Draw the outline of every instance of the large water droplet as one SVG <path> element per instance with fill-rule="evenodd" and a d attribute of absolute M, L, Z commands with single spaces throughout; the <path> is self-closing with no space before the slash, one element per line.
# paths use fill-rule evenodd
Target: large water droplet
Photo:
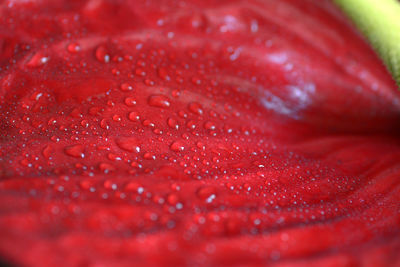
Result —
<path fill-rule="evenodd" d="M 131 107 L 136 105 L 136 103 L 137 103 L 135 98 L 131 97 L 126 97 L 128 98 L 125 98 L 124 102 L 127 106 Z"/>
<path fill-rule="evenodd" d="M 133 87 L 128 83 L 123 83 L 123 85 L 122 83 L 120 87 L 121 89 L 121 90 L 126 92 L 128 91 L 132 91 L 133 89 Z"/>
<path fill-rule="evenodd" d="M 95 54 L 97 60 L 104 63 L 108 63 L 110 60 L 110 56 L 108 51 L 105 46 L 101 45 L 96 49 Z"/>
<path fill-rule="evenodd" d="M 179 127 L 178 123 L 175 119 L 171 118 L 168 118 L 167 122 L 168 126 L 174 129 L 178 129 Z"/>
<path fill-rule="evenodd" d="M 176 151 L 174 152 L 179 152 L 184 150 L 185 148 L 182 142 L 178 141 L 174 141 L 170 146 L 171 150 Z"/>
<path fill-rule="evenodd" d="M 118 147 L 119 147 L 124 150 L 131 152 L 140 152 L 140 148 L 139 143 L 137 138 L 133 137 L 121 137 L 123 138 L 118 138 L 115 140 Z"/>
<path fill-rule="evenodd" d="M 130 112 L 128 115 L 129 120 L 134 121 L 139 121 L 140 117 L 138 113 L 133 111 L 134 112 Z"/>
<path fill-rule="evenodd" d="M 113 120 L 117 122 L 120 122 L 122 119 L 120 115 L 116 114 L 115 113 L 112 117 Z"/>
<path fill-rule="evenodd" d="M 75 43 L 71 43 L 67 46 L 67 50 L 71 53 L 76 53 L 80 51 L 81 50 L 81 46 L 80 48 L 79 44 Z"/>
<path fill-rule="evenodd" d="M 157 157 L 153 154 L 149 152 L 146 152 L 143 156 L 144 159 L 151 160 L 155 160 L 156 158 Z"/>
<path fill-rule="evenodd" d="M 64 151 L 67 155 L 78 158 L 84 158 L 85 156 L 84 152 L 85 148 L 84 146 L 80 144 L 75 144 L 77 145 L 66 146 L 64 149 Z"/>
<path fill-rule="evenodd" d="M 43 156 L 48 159 L 49 158 L 50 158 L 52 151 L 52 150 L 51 146 L 47 145 L 46 145 L 42 151 Z"/>
<path fill-rule="evenodd" d="M 203 110 L 201 104 L 200 104 L 196 102 L 191 102 L 193 103 L 190 103 L 188 107 L 191 112 L 195 114 L 201 115 L 203 114 Z"/>
<path fill-rule="evenodd" d="M 45 64 L 49 61 L 49 57 L 42 55 L 44 54 L 38 53 L 37 52 L 26 64 L 26 66 L 31 67 L 39 67 Z"/>
<path fill-rule="evenodd" d="M 170 102 L 169 98 L 163 95 L 153 95 L 148 98 L 148 104 L 151 106 L 155 107 L 166 108 L 170 107 Z"/>

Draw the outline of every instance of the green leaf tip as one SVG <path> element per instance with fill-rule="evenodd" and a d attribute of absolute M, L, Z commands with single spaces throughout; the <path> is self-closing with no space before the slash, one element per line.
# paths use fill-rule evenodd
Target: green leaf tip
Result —
<path fill-rule="evenodd" d="M 364 34 L 386 65 L 400 88 L 400 2 L 397 0 L 333 0 L 347 15 Z"/>

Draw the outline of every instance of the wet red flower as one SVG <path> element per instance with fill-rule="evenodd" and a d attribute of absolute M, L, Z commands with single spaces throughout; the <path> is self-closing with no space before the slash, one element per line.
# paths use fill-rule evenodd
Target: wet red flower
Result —
<path fill-rule="evenodd" d="M 178 265 L 359 266 L 393 266 L 400 264 L 400 186 L 400 97 L 390 76 L 370 48 L 339 11 L 328 1 L 306 0 L 264 1 L 250 0 L 123 1 L 101 0 L 79 1 L 9 1 L 1 1 L 0 14 L 0 254 L 6 261 L 25 266 L 113 266 Z"/>

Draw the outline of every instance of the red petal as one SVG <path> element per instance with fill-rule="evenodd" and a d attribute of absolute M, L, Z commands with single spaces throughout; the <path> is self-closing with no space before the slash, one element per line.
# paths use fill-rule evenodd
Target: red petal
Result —
<path fill-rule="evenodd" d="M 400 264 L 400 215 L 399 210 L 400 142 L 399 138 L 400 98 L 393 81 L 370 48 L 329 1 L 252 1 L 53 1 L 6 1 L 1 4 L 0 80 L 0 254 L 10 262 L 30 266 L 110 265 L 114 266 L 179 265 L 358 266 L 388 266 Z"/>

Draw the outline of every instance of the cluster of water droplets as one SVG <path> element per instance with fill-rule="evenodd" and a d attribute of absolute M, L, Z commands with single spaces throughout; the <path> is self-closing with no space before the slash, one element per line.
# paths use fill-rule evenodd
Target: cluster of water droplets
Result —
<path fill-rule="evenodd" d="M 7 138 L 18 141 L 19 147 L 9 158 L 9 164 L 17 167 L 8 169 L 9 175 L 49 177 L 47 183 L 57 195 L 70 199 L 86 201 L 95 200 L 129 204 L 138 207 L 150 207 L 134 225 L 135 229 L 184 227 L 185 237 L 189 239 L 198 234 L 217 236 L 263 233 L 273 227 L 326 219 L 338 213 L 338 209 L 325 206 L 324 202 L 332 199 L 320 192 L 318 180 L 327 178 L 334 170 L 323 168 L 300 158 L 290 152 L 278 153 L 276 145 L 268 140 L 270 133 L 262 116 L 269 116 L 262 105 L 251 95 L 260 90 L 257 81 L 262 81 L 262 77 L 257 78 L 252 74 L 232 72 L 240 78 L 234 79 L 218 67 L 213 57 L 208 56 L 212 51 L 197 49 L 181 52 L 158 49 L 140 42 L 129 42 L 125 44 L 106 43 L 88 47 L 78 42 L 66 43 L 64 54 L 45 57 L 39 53 L 32 58 L 28 67 L 35 70 L 55 65 L 60 69 L 68 85 L 68 79 L 84 79 L 92 75 L 106 78 L 93 86 L 93 93 L 82 98 L 85 88 L 68 89 L 35 86 L 34 93 L 15 103 L 15 109 L 24 111 L 20 118 L 8 114 L 8 125 L 16 128 Z M 238 60 L 241 51 L 228 46 L 222 49 L 221 58 L 227 62 Z M 331 187 L 338 192 L 353 190 L 357 180 L 346 177 L 349 182 Z M 181 214 L 192 214 L 191 224 L 179 225 Z M 315 172 L 305 173 L 299 169 L 315 169 Z M 304 164 L 297 169 L 290 169 L 299 162 Z M 59 208 L 52 207 L 52 213 L 59 214 Z M 74 214 L 81 212 L 79 208 L 73 207 Z M 245 83 L 245 89 L 241 83 L 250 80 L 255 83 Z M 31 194 L 37 194 L 37 190 L 32 187 Z M 125 47 L 135 47 L 133 52 Z M 56 90 L 67 90 L 61 93 Z"/>

